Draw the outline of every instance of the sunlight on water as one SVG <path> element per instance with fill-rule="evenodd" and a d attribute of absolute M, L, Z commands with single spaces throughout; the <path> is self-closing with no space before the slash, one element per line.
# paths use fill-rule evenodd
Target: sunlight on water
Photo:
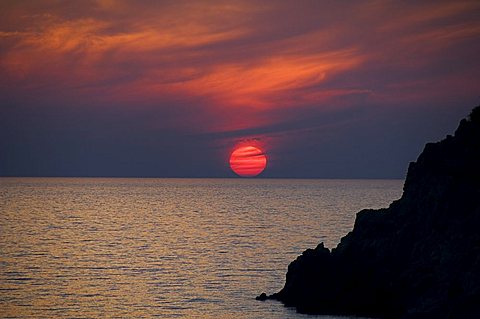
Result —
<path fill-rule="evenodd" d="M 288 264 L 307 248 L 312 248 L 322 241 L 332 248 L 353 226 L 355 213 L 364 208 L 386 207 L 391 201 L 400 197 L 403 181 L 395 180 L 282 180 L 254 179 L 66 179 L 0 178 L 0 316 L 6 318 L 172 318 L 313 318 L 298 314 L 276 302 L 258 302 L 253 298 L 261 292 L 271 293 L 281 289 Z"/>

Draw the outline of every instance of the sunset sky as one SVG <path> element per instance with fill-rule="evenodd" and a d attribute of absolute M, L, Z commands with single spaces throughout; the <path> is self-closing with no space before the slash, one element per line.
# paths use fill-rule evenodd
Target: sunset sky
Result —
<path fill-rule="evenodd" d="M 263 149 L 269 158 L 263 177 L 374 178 L 404 178 L 408 162 L 414 161 L 426 142 L 438 140 L 453 132 L 461 118 L 480 102 L 480 1 L 341 1 L 58 1 L 0 1 L 0 176 L 145 176 L 168 177 L 234 177 L 227 162 L 235 146 L 251 142 Z"/>

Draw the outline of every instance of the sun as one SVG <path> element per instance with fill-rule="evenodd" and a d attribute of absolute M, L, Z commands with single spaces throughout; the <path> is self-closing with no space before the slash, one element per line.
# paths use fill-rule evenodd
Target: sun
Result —
<path fill-rule="evenodd" d="M 267 157 L 264 152 L 260 149 L 256 147 L 252 146 L 242 146 L 235 149 L 232 153 L 229 161 L 231 169 L 238 175 L 242 177 L 254 177 L 258 175 L 263 172 L 266 167 L 267 163 Z"/>

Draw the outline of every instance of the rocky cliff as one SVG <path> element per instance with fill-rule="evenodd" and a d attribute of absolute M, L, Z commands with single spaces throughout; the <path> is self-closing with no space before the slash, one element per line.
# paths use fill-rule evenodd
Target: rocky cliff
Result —
<path fill-rule="evenodd" d="M 360 211 L 357 215 L 353 230 L 343 238 L 338 246 L 331 251 L 324 247 L 322 243 L 314 249 L 307 250 L 289 265 L 284 288 L 271 296 L 261 295 L 257 299 L 276 299 L 288 306 L 296 307 L 299 312 L 318 314 L 338 314 L 385 318 L 480 318 L 480 106 L 473 110 L 468 119 L 462 120 L 454 136 L 448 136 L 440 142 L 427 144 L 418 159 L 409 166 L 402 197 L 385 209 Z"/>

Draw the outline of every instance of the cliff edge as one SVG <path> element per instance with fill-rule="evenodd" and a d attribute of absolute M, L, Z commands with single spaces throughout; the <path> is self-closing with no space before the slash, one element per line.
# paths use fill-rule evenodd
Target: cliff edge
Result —
<path fill-rule="evenodd" d="M 308 249 L 289 265 L 284 288 L 271 296 L 261 295 L 257 299 L 275 299 L 304 313 L 350 315 L 384 318 L 480 318 L 480 105 L 473 110 L 468 119 L 462 120 L 454 136 L 448 136 L 440 142 L 427 144 L 416 162 L 410 163 L 402 197 L 385 209 L 360 211 L 357 215 L 353 230 L 342 239 L 338 246 L 331 251 L 320 244 L 314 249 Z"/>

